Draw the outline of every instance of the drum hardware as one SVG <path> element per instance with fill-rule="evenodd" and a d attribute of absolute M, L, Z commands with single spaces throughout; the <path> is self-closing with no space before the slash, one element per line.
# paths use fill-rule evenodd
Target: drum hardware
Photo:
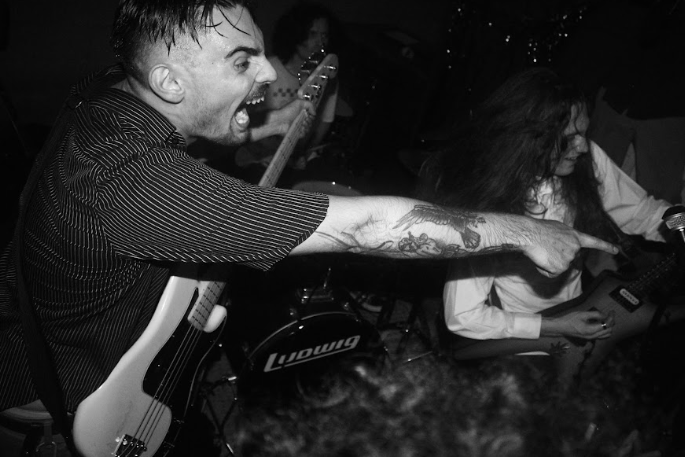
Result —
<path fill-rule="evenodd" d="M 352 297 L 344 291 L 331 286 L 332 270 L 329 266 L 324 279 L 319 285 L 291 290 L 291 296 L 286 298 L 280 303 L 267 303 L 249 304 L 241 315 L 235 329 L 227 329 L 228 340 L 225 349 L 228 359 L 237 372 L 237 397 L 242 405 L 259 401 L 260 392 L 265 392 L 267 397 L 276 394 L 285 396 L 306 395 L 307 384 L 316 384 L 323 374 L 329 372 L 344 360 L 357 357 L 379 358 L 387 356 L 387 351 L 374 325 L 364 319 L 354 307 Z"/>
<path fill-rule="evenodd" d="M 418 297 L 414 297 L 404 300 L 397 298 L 393 298 L 384 303 L 377 321 L 377 328 L 380 332 L 389 331 L 399 331 L 401 336 L 394 351 L 394 355 L 401 356 L 404 363 L 413 361 L 418 359 L 435 353 L 435 349 L 430 336 L 430 328 L 423 312 L 423 300 Z M 426 350 L 407 358 L 406 353 L 409 342 L 412 335 L 418 337 L 419 341 Z M 397 309 L 399 300 L 409 305 L 409 310 L 406 318 L 395 322 L 390 322 L 393 312 Z M 426 331 L 422 330 L 423 327 Z"/>
<path fill-rule="evenodd" d="M 237 385 L 237 377 L 225 356 L 221 343 L 217 343 L 215 350 L 218 358 L 205 368 L 201 376 L 202 381 L 198 389 L 198 400 L 201 402 L 198 409 L 211 421 L 215 428 L 215 444 L 220 443 L 221 448 L 232 457 L 236 456 L 227 432 L 229 420 L 233 417 L 238 402 Z M 227 407 L 222 406 L 225 399 L 230 401 Z M 214 399 L 222 399 L 218 402 Z"/>
<path fill-rule="evenodd" d="M 305 287 L 297 289 L 297 294 L 300 304 L 304 305 L 312 303 L 330 302 L 330 301 L 334 300 L 333 292 L 330 286 L 331 275 L 332 273 L 332 268 L 328 266 L 326 274 L 322 283 L 320 286 L 312 287 Z"/>
<path fill-rule="evenodd" d="M 395 356 L 399 356 L 404 363 L 435 353 L 430 334 L 430 328 L 426 321 L 420 297 L 401 297 L 390 294 L 381 294 L 359 291 L 349 291 L 346 287 L 338 286 L 331 286 L 333 269 L 328 267 L 327 272 L 320 286 L 303 288 L 298 291 L 298 298 L 302 304 L 337 301 L 342 308 L 368 321 L 373 321 L 377 332 L 396 331 L 401 335 L 396 346 L 392 351 Z M 407 357 L 407 349 L 412 337 L 417 337 L 425 350 L 415 355 Z M 408 307 L 407 315 L 397 322 L 391 322 L 394 311 L 403 312 Z M 377 312 L 364 305 L 373 298 L 380 304 Z M 367 313 L 377 313 L 377 318 L 371 319 Z M 399 300 L 403 303 L 398 305 Z"/>

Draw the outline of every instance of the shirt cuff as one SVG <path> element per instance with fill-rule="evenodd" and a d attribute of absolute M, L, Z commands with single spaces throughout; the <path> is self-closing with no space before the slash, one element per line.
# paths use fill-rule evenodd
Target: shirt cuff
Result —
<path fill-rule="evenodd" d="M 542 316 L 538 314 L 520 313 L 513 313 L 514 315 L 513 337 L 531 339 L 537 339 L 540 337 Z"/>

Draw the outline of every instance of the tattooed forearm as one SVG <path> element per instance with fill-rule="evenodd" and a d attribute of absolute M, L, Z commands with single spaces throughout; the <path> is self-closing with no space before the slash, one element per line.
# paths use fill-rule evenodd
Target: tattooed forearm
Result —
<path fill-rule="evenodd" d="M 422 233 L 419 237 L 415 237 L 410 231 L 408 237 L 402 238 L 398 245 L 398 249 L 405 254 L 412 254 L 424 257 L 458 257 L 460 254 L 468 252 L 460 246 L 455 244 L 444 245 L 429 237 L 426 233 Z"/>
<path fill-rule="evenodd" d="M 511 250 L 514 246 L 488 246 L 482 235 L 489 233 L 478 230 L 479 226 L 486 224 L 486 218 L 480 215 L 464 211 L 451 210 L 427 204 L 416 204 L 400 217 L 393 222 L 377 217 L 368 217 L 350 224 L 342 232 L 316 230 L 316 235 L 324 240 L 333 251 L 394 257 L 451 258 L 462 257 L 467 255 Z"/>
<path fill-rule="evenodd" d="M 407 254 L 412 254 L 423 257 L 455 258 L 465 256 L 463 255 L 474 253 L 456 244 L 445 244 L 429 237 L 424 233 L 416 238 L 410 231 L 408 237 L 401 239 L 398 245 L 400 251 Z M 487 254 L 514 250 L 516 246 L 507 244 L 502 246 L 486 247 L 478 251 L 478 254 Z"/>
<path fill-rule="evenodd" d="M 476 227 L 480 224 L 484 224 L 486 219 L 473 213 L 462 211 L 450 210 L 436 206 L 424 205 L 416 205 L 412 210 L 400 219 L 394 228 L 407 229 L 417 224 L 425 222 L 448 226 L 461 234 L 465 249 L 475 249 L 480 246 L 481 236 L 469 227 Z"/>
<path fill-rule="evenodd" d="M 316 234 L 327 239 L 336 245 L 337 247 L 336 251 L 362 254 L 367 253 L 371 254 L 390 251 L 393 245 L 392 241 L 388 240 L 378 243 L 372 246 L 365 246 L 351 234 L 343 232 L 338 236 L 334 236 L 330 234 L 319 231 L 317 231 Z"/>

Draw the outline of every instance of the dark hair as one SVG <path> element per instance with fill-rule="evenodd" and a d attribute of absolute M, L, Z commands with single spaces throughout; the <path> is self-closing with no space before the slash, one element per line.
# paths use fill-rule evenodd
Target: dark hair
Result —
<path fill-rule="evenodd" d="M 329 27 L 329 33 L 330 37 L 327 51 L 331 52 L 335 50 L 335 38 L 337 35 L 337 22 L 331 12 L 321 5 L 310 2 L 300 2 L 282 15 L 276 23 L 273 35 L 272 42 L 273 53 L 284 63 L 288 61 L 296 51 L 298 45 L 307 39 L 311 27 L 316 19 L 322 18 L 327 20 Z"/>
<path fill-rule="evenodd" d="M 576 86 L 566 82 L 550 69 L 537 67 L 519 72 L 508 79 L 474 110 L 472 118 L 456 131 L 451 146 L 435 154 L 426 165 L 422 173 L 423 184 L 423 196 L 444 205 L 461 207 L 476 210 L 524 214 L 530 189 L 554 175 L 554 165 L 568 145 L 564 130 L 570 122 L 574 106 L 580 112 L 587 107 L 586 98 Z M 575 215 L 574 228 L 600 236 L 613 238 L 609 220 L 603 209 L 598 189 L 600 184 L 595 176 L 591 154 L 584 154 L 579 157 L 573 173 L 562 178 L 562 195 Z"/>
<path fill-rule="evenodd" d="M 224 8 L 229 9 L 241 5 L 247 6 L 249 0 L 199 0 L 195 1 L 179 0 L 121 0 L 116 11 L 111 41 L 115 55 L 121 60 L 127 72 L 142 81 L 143 77 L 140 68 L 136 65 L 136 61 L 144 50 L 152 44 L 162 40 L 169 50 L 181 35 L 187 35 L 197 42 L 198 33 L 214 26 L 211 22 L 212 14 L 215 8 Z"/>
<path fill-rule="evenodd" d="M 237 445 L 238 455 L 266 457 L 377 457 L 381 456 L 442 457 L 513 457 L 555 455 L 612 455 L 598 448 L 611 443 L 623 432 L 613 428 L 610 434 L 594 434 L 592 442 L 583 434 L 592 422 L 608 429 L 614 424 L 615 418 L 603 413 L 600 401 L 593 396 L 567 395 L 561 386 L 552 382 L 551 373 L 529 360 L 517 356 L 513 358 L 488 359 L 472 365 L 458 364 L 448 358 L 428 357 L 386 369 L 362 364 L 342 365 L 315 396 L 271 399 L 269 392 L 263 408 L 244 411 L 238 424 Z"/>

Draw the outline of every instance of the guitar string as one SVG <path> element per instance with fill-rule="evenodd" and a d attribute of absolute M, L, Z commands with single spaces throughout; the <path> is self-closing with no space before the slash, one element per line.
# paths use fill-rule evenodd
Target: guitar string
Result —
<path fill-rule="evenodd" d="M 672 267 L 675 266 L 675 254 L 670 254 L 655 266 L 635 281 L 626 287 L 631 293 L 638 294 L 635 289 L 643 290 L 655 285 L 654 281 L 664 274 L 669 273 Z M 573 382 L 579 385 L 582 380 L 582 373 L 586 364 L 593 354 L 597 341 L 592 339 L 589 348 L 583 351 L 583 358 L 579 363 L 578 368 L 573 377 Z M 644 290 L 645 293 L 649 291 Z"/>
<path fill-rule="evenodd" d="M 675 254 L 671 254 L 635 281 L 625 288 L 635 295 L 637 295 L 644 289 L 648 289 L 648 286 L 655 286 L 654 281 L 664 274 L 667 274 L 675 264 Z M 648 290 L 644 291 L 648 293 Z"/>
<path fill-rule="evenodd" d="M 160 419 L 160 412 L 163 412 L 163 406 L 158 398 L 159 387 L 152 397 L 145 413 L 141 419 L 135 433 L 132 435 L 134 439 L 144 444 L 148 444 L 149 440 L 157 426 Z M 139 444 L 138 445 L 127 448 L 124 455 L 129 456 L 139 455 L 137 452 Z M 159 384 L 163 386 L 166 382 L 166 372 Z M 183 339 L 184 341 L 187 339 L 188 331 L 186 331 L 186 335 Z"/>
<path fill-rule="evenodd" d="M 260 186 L 265 187 L 272 187 L 277 183 L 271 181 L 277 180 L 280 175 L 282 170 L 290 157 L 290 154 L 281 154 L 277 151 L 264 174 L 268 179 L 260 183 Z M 293 122 L 292 132 L 297 132 L 299 136 L 288 136 L 287 134 L 278 150 L 289 150 L 300 138 L 300 134 L 302 133 L 304 122 L 306 119 L 306 115 L 302 116 L 303 111 Z"/>
<path fill-rule="evenodd" d="M 142 442 L 147 443 L 159 424 L 166 408 L 171 406 L 164 403 L 170 398 L 170 394 L 173 390 L 170 380 L 178 377 L 178 373 L 184 371 L 179 367 L 187 361 L 188 357 L 184 356 L 190 351 L 192 354 L 192 349 L 198 338 L 192 338 L 200 332 L 200 331 L 191 326 L 187 331 L 180 346 L 181 351 L 177 351 L 172 361 L 169 365 L 171 369 L 166 371 L 154 396 L 153 401 L 141 423 L 137 432 Z M 183 363 L 178 364 L 179 354 L 183 355 L 179 358 L 185 359 Z M 188 342 L 190 336 L 190 345 Z"/>
<path fill-rule="evenodd" d="M 165 398 L 166 393 L 160 394 L 160 386 L 167 390 L 166 387 L 169 383 L 170 376 L 168 375 L 170 370 L 167 370 L 161 381 L 159 386 L 146 411 L 133 437 L 143 443 L 147 443 L 150 437 L 158 425 L 165 407 L 162 402 Z M 188 337 L 201 333 L 191 325 L 186 331 L 182 341 L 180 344 L 181 348 L 186 349 L 182 353 L 187 351 L 188 348 L 192 349 L 197 342 L 198 337 L 188 345 Z M 176 369 L 179 352 L 178 351 L 169 366 Z M 132 452 L 136 452 L 136 446 L 127 449 Z M 178 369 L 176 372 L 172 376 L 177 376 Z M 129 453 L 125 455 L 136 455 Z M 188 358 L 186 356 L 186 363 Z"/>
<path fill-rule="evenodd" d="M 168 381 L 164 384 L 166 392 L 157 395 L 161 401 L 155 421 L 155 427 L 156 427 L 164 410 L 164 406 L 174 393 L 190 361 L 199 341 L 203 334 L 203 330 L 191 325 L 186 333 L 182 347 L 184 351 L 176 352 L 181 356 L 176 358 L 171 364 L 175 371 L 169 376 L 167 376 Z M 220 296 L 223 290 L 225 283 L 215 282 L 210 282 L 207 287 L 199 306 L 201 310 L 197 310 L 201 315 L 203 310 L 207 314 L 203 316 L 205 326 L 210 316 L 212 311 L 207 305 L 217 303 Z M 189 334 L 190 342 L 186 341 Z"/>
<path fill-rule="evenodd" d="M 184 372 L 202 334 L 202 330 L 190 325 L 180 345 L 181 350 L 176 352 L 174 358 L 170 364 L 170 370 L 167 370 L 160 386 L 163 390 L 157 389 L 156 396 L 160 402 L 155 405 L 156 410 L 154 415 L 152 427 L 148 431 L 148 438 L 154 431 L 159 424 L 167 403 L 173 394 Z M 202 304 L 202 309 L 206 309 L 205 304 Z"/>
<path fill-rule="evenodd" d="M 307 119 L 307 114 L 304 110 L 296 118 L 268 166 L 264 174 L 268 179 L 264 181 L 260 181 L 259 185 L 265 187 L 273 187 L 276 183 L 273 179 L 277 180 L 284 165 L 291 156 L 287 153 L 279 154 L 281 150 L 289 148 L 303 136 L 304 130 L 304 123 Z M 317 109 L 320 102 L 328 80 L 335 77 L 336 66 L 329 65 L 322 68 L 327 73 L 315 76 L 316 83 L 313 78 L 308 87 L 319 85 L 319 88 L 315 94 L 309 94 L 315 110 Z M 296 137 L 290 136 L 290 134 L 297 130 L 298 136 Z M 280 170 L 276 173 L 275 170 L 280 166 Z M 334 71 L 333 75 L 329 74 Z M 305 116 L 301 116 L 304 112 Z"/>
<path fill-rule="evenodd" d="M 142 418 L 136 430 L 132 435 L 133 439 L 140 443 L 132 443 L 133 445 L 125 449 L 123 456 L 135 456 L 139 455 L 137 452 L 141 444 L 147 443 L 152 433 L 155 429 L 159 421 L 159 413 L 161 404 L 158 399 L 159 387 L 152 397 L 146 411 Z M 166 373 L 164 377 L 162 377 L 161 385 L 165 385 Z M 188 331 L 186 331 L 186 334 L 183 339 L 184 341 L 187 339 Z M 153 424 L 151 428 L 150 426 L 151 420 Z"/>

